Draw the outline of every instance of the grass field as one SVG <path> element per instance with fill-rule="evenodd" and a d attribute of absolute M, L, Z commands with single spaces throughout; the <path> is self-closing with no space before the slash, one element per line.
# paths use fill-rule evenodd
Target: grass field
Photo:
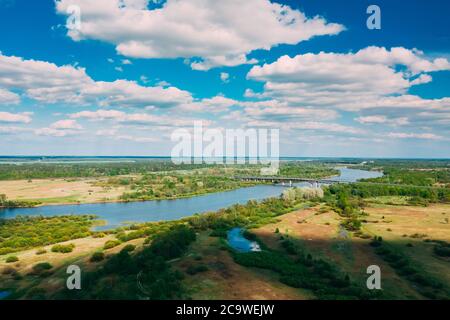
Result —
<path fill-rule="evenodd" d="M 84 179 L 85 178 L 69 179 L 44 179 L 24 180 L 0 181 L 1 193 L 6 195 L 9 200 L 40 201 L 43 205 L 62 204 L 89 203 L 112 201 L 116 201 L 124 192 L 130 189 L 126 186 L 115 186 L 103 187 L 98 185 L 99 181 L 106 180 L 106 178 Z"/>

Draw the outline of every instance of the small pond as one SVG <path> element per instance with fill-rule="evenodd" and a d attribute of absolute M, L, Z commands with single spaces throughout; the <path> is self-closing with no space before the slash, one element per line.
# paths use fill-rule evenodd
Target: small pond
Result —
<path fill-rule="evenodd" d="M 247 239 L 243 236 L 243 232 L 242 228 L 240 228 L 236 227 L 228 231 L 227 235 L 227 239 L 230 246 L 234 249 L 239 252 L 254 252 L 261 251 L 261 249 L 258 243 L 254 241 L 251 241 Z"/>

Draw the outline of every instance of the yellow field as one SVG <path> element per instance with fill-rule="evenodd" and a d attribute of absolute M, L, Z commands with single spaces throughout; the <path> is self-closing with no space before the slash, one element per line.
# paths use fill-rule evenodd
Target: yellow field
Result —
<path fill-rule="evenodd" d="M 107 180 L 107 178 L 95 178 L 85 179 L 80 178 L 76 179 L 38 179 L 30 180 L 0 181 L 0 194 L 5 194 L 9 200 L 30 200 L 39 201 L 43 204 L 63 204 L 86 203 L 117 201 L 120 195 L 129 190 L 127 186 L 107 187 L 97 186 L 96 183 Z"/>
<path fill-rule="evenodd" d="M 353 237 L 339 228 L 340 218 L 335 212 L 318 213 L 318 207 L 306 210 L 301 210 L 283 215 L 278 223 L 265 226 L 252 231 L 270 247 L 280 249 L 279 235 L 274 232 L 278 228 L 280 234 L 287 235 L 292 239 L 309 250 L 314 256 L 318 256 L 335 261 L 342 270 L 352 275 L 353 279 L 364 282 L 367 278 L 366 269 L 369 265 L 379 265 L 382 271 L 382 288 L 394 297 L 407 298 L 422 298 L 409 283 L 396 274 L 394 270 L 376 254 L 369 245 L 370 240 L 366 240 Z M 420 239 L 406 237 L 402 235 L 427 234 L 426 238 L 436 240 L 450 240 L 450 225 L 444 223 L 444 216 L 450 216 L 450 205 L 434 205 L 427 207 L 391 206 L 379 208 L 367 208 L 369 223 L 363 225 L 363 230 L 370 234 L 381 236 L 391 244 L 395 245 L 411 258 L 413 262 L 417 263 L 427 271 L 450 286 L 450 261 L 433 255 L 432 250 L 433 245 Z M 412 243 L 413 247 L 406 246 L 407 243 Z"/>

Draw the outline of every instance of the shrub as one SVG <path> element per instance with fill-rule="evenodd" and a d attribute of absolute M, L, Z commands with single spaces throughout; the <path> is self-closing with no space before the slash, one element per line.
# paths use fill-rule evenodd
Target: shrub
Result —
<path fill-rule="evenodd" d="M 443 257 L 450 257 L 450 247 L 442 246 L 435 246 L 433 250 L 436 255 Z"/>
<path fill-rule="evenodd" d="M 196 238 L 195 232 L 191 229 L 183 225 L 180 225 L 175 227 L 164 233 L 159 234 L 153 241 L 152 246 L 152 250 L 154 254 L 158 255 L 167 259 L 172 259 L 180 257 L 184 253 L 187 248 Z"/>
<path fill-rule="evenodd" d="M 75 247 L 75 245 L 71 243 L 72 244 L 64 245 L 60 244 L 54 245 L 51 249 L 52 252 L 64 253 L 68 253 L 72 252 Z"/>
<path fill-rule="evenodd" d="M 36 251 L 36 255 L 41 255 L 47 253 L 47 250 L 43 249 L 39 249 Z"/>
<path fill-rule="evenodd" d="M 105 256 L 105 254 L 104 253 L 99 251 L 100 252 L 96 252 L 91 256 L 90 261 L 93 262 L 98 262 L 104 260 Z"/>
<path fill-rule="evenodd" d="M 191 275 L 195 275 L 195 274 L 203 272 L 208 271 L 208 267 L 206 265 L 200 264 L 202 265 L 192 266 L 193 265 L 189 266 L 186 270 L 186 274 L 187 273 Z"/>
<path fill-rule="evenodd" d="M 293 255 L 297 253 L 297 251 L 296 247 L 292 241 L 288 240 L 285 240 L 281 242 L 282 247 L 286 250 L 287 253 Z"/>
<path fill-rule="evenodd" d="M 91 236 L 94 238 L 101 238 L 105 237 L 105 233 L 101 232 L 97 232 L 99 233 L 95 233 Z"/>
<path fill-rule="evenodd" d="M 124 248 L 123 247 L 121 251 L 126 252 L 131 252 L 135 250 L 136 246 L 131 244 L 126 245 Z"/>
<path fill-rule="evenodd" d="M 46 262 L 42 262 L 33 266 L 33 271 L 37 272 L 38 273 L 52 269 L 53 267 L 50 263 Z"/>
<path fill-rule="evenodd" d="M 16 256 L 10 256 L 6 258 L 6 263 L 11 263 L 19 261 L 19 258 Z"/>
<path fill-rule="evenodd" d="M 119 245 L 122 243 L 120 240 L 108 240 L 104 245 L 104 249 L 110 249 Z"/>

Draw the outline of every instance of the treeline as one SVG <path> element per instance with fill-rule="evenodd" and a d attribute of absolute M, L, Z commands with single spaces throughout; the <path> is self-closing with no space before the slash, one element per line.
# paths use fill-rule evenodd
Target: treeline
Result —
<path fill-rule="evenodd" d="M 127 201 L 166 199 L 192 196 L 201 194 L 231 190 L 247 186 L 254 185 L 255 183 L 240 181 L 221 176 L 201 175 L 165 175 L 147 174 L 140 178 L 110 178 L 107 183 L 109 185 L 117 184 L 130 186 L 131 191 L 125 192 L 119 199 Z"/>
<path fill-rule="evenodd" d="M 422 186 L 434 186 L 438 184 L 446 186 L 450 183 L 450 168 L 446 169 L 441 168 L 439 169 L 404 169 L 393 167 L 383 167 L 384 176 L 377 178 L 363 180 L 369 182 L 375 182 L 395 184 L 400 184 Z"/>
<path fill-rule="evenodd" d="M 95 216 L 90 215 L 72 216 L 44 217 L 24 217 L 20 216 L 13 219 L 0 219 L 0 255 L 11 253 L 37 247 L 84 237 L 91 235 L 90 229 L 94 223 Z"/>
<path fill-rule="evenodd" d="M 355 183 L 351 184 L 335 184 L 328 187 L 326 193 L 334 195 L 345 194 L 348 196 L 358 197 L 363 199 L 365 198 L 383 196 L 406 196 L 420 199 L 426 202 L 450 202 L 450 188 L 433 188 L 417 186 L 410 186 L 404 185 L 400 186 L 390 185 L 379 185 L 367 183 Z"/>
<path fill-rule="evenodd" d="M 300 177 L 312 179 L 326 178 L 332 176 L 339 175 L 339 171 L 328 165 L 317 162 L 291 161 L 287 162 L 281 162 L 280 166 L 279 175 L 285 177 Z"/>
<path fill-rule="evenodd" d="M 402 184 L 422 186 L 448 186 L 450 183 L 450 160 L 442 160 L 438 159 L 434 160 L 399 160 L 377 160 L 368 162 L 363 165 L 357 166 L 359 168 L 369 170 L 381 170 L 384 172 L 384 176 L 377 178 L 363 180 L 370 182 L 376 182 L 394 184 Z"/>
<path fill-rule="evenodd" d="M 181 282 L 183 274 L 172 269 L 166 261 L 182 256 L 189 246 L 196 238 L 195 232 L 190 228 L 184 225 L 179 225 L 157 235 L 149 246 L 145 246 L 141 251 L 133 254 L 129 247 L 124 248 L 117 254 L 112 256 L 94 272 L 84 272 L 82 278 L 83 290 L 74 290 L 70 291 L 66 289 L 52 296 L 53 299 L 82 299 L 135 300 L 142 299 L 161 300 L 186 298 L 187 294 L 183 288 Z"/>
<path fill-rule="evenodd" d="M 5 194 L 0 194 L 0 208 L 11 208 L 28 207 L 32 207 L 41 204 L 41 202 L 37 201 L 28 201 L 12 200 L 8 200 Z"/>
<path fill-rule="evenodd" d="M 258 175 L 263 165 L 259 164 L 191 164 L 187 163 L 183 164 L 176 164 L 169 160 L 150 160 L 148 161 L 124 162 L 107 162 L 95 163 L 91 162 L 81 163 L 30 163 L 10 164 L 0 163 L 0 180 L 42 179 L 43 178 L 71 178 L 102 177 L 139 174 L 145 174 L 151 172 L 162 172 L 178 170 L 203 170 L 210 175 Z M 319 162 L 306 162 L 291 161 L 287 162 L 281 162 L 279 175 L 288 176 L 298 176 L 308 178 L 322 178 L 337 175 L 339 172 L 333 168 Z"/>
<path fill-rule="evenodd" d="M 149 172 L 198 169 L 209 167 L 213 165 L 199 164 L 174 164 L 169 160 L 164 161 L 150 161 L 130 162 L 98 163 L 36 163 L 14 164 L 0 164 L 0 180 L 14 180 L 29 179 L 52 178 L 98 177 L 105 176 L 112 176 L 136 174 L 143 174 Z"/>

